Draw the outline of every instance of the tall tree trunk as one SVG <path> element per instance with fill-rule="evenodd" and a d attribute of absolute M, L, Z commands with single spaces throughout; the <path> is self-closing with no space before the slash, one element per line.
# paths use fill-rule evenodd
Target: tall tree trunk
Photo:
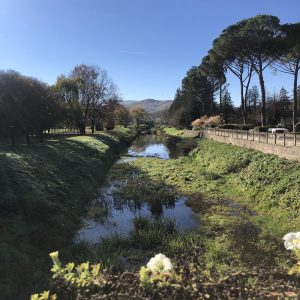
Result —
<path fill-rule="evenodd" d="M 80 133 L 81 135 L 85 135 L 85 123 L 83 120 L 80 124 Z"/>
<path fill-rule="evenodd" d="M 92 118 L 91 125 L 92 134 L 94 134 L 95 128 L 95 123 L 94 118 Z"/>
<path fill-rule="evenodd" d="M 88 108 L 89 104 L 87 103 L 85 107 L 84 117 L 82 125 L 82 130 L 81 130 L 83 135 L 87 134 L 86 133 L 86 123 L 88 111 Z"/>
<path fill-rule="evenodd" d="M 38 135 L 40 144 L 41 143 L 43 143 L 43 130 L 38 130 Z"/>
<path fill-rule="evenodd" d="M 253 99 L 255 99 L 253 103 L 254 118 L 254 123 L 256 124 L 257 110 L 257 102 L 256 98 Z"/>
<path fill-rule="evenodd" d="M 222 85 L 220 82 L 219 93 L 219 104 L 220 116 L 222 113 Z"/>
<path fill-rule="evenodd" d="M 86 122 L 85 120 L 82 124 L 82 134 L 85 135 L 86 133 Z"/>
<path fill-rule="evenodd" d="M 10 130 L 11 144 L 13 146 L 15 146 L 15 126 L 13 125 L 10 126 Z"/>
<path fill-rule="evenodd" d="M 213 104 L 214 96 L 213 91 L 210 96 L 210 107 L 209 116 L 212 116 L 213 108 Z"/>
<path fill-rule="evenodd" d="M 138 130 L 140 126 L 140 122 L 139 118 L 136 118 L 136 127 Z"/>
<path fill-rule="evenodd" d="M 252 69 L 253 71 L 252 67 L 251 67 L 248 79 L 247 84 L 245 88 L 244 105 L 245 109 L 244 107 L 245 121 L 246 122 L 245 125 L 248 121 L 248 112 L 249 110 L 248 101 L 249 103 L 248 98 L 248 93 L 251 80 L 252 76 Z"/>
<path fill-rule="evenodd" d="M 31 143 L 30 134 L 27 132 L 25 132 L 25 136 L 27 145 L 30 145 Z"/>
<path fill-rule="evenodd" d="M 247 119 L 246 121 L 245 106 L 244 92 L 244 88 L 243 83 L 242 76 L 240 76 L 240 88 L 241 104 L 241 108 L 243 120 L 243 123 L 246 124 Z"/>
<path fill-rule="evenodd" d="M 258 73 L 260 86 L 261 90 L 261 99 L 262 103 L 261 110 L 261 120 L 262 126 L 266 126 L 266 102 L 265 87 L 263 75 L 263 71 L 262 64 L 260 61 L 259 66 Z"/>
<path fill-rule="evenodd" d="M 294 76 L 294 86 L 293 95 L 294 99 L 293 104 L 293 130 L 295 133 L 296 129 L 296 125 L 298 120 L 297 119 L 297 108 L 298 104 L 297 101 L 298 95 L 297 84 L 298 76 L 299 60 L 298 61 L 296 65 Z"/>

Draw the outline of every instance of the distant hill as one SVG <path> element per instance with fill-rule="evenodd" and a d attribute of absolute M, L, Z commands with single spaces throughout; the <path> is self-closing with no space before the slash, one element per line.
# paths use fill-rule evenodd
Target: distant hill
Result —
<path fill-rule="evenodd" d="M 150 114 L 154 114 L 168 109 L 171 105 L 173 101 L 174 100 L 160 100 L 150 99 L 146 99 L 144 100 L 139 100 L 141 101 L 133 100 L 129 100 L 123 101 L 124 106 L 128 108 L 130 108 L 134 106 L 139 106 L 145 109 L 146 112 Z"/>

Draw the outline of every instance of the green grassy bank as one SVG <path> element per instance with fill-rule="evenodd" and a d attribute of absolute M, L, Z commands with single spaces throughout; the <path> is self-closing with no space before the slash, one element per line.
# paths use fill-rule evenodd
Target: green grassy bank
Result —
<path fill-rule="evenodd" d="M 163 206 L 167 207 L 173 203 L 175 198 L 183 195 L 188 197 L 188 205 L 192 207 L 200 221 L 198 227 L 188 232 L 177 231 L 174 220 L 154 217 L 138 217 L 133 220 L 133 227 L 128 236 L 114 235 L 102 239 L 101 243 L 94 245 L 84 242 L 74 245 L 71 256 L 61 258 L 65 263 L 72 259 L 77 263 L 88 261 L 95 263 L 100 262 L 105 268 L 102 274 L 104 281 L 100 286 L 89 288 L 78 288 L 71 284 L 58 282 L 51 287 L 51 291 L 57 294 L 60 299 L 129 299 L 142 297 L 153 299 L 206 299 L 219 297 L 221 299 L 266 299 L 280 287 L 281 291 L 295 291 L 300 288 L 299 277 L 287 275 L 288 270 L 295 262 L 291 255 L 283 246 L 282 236 L 289 231 L 299 230 L 299 186 L 300 164 L 283 160 L 273 156 L 209 140 L 198 140 L 180 136 L 174 128 L 167 133 L 166 144 L 173 135 L 176 143 L 192 140 L 197 145 L 188 155 L 166 160 L 151 158 L 142 158 L 122 164 L 115 164 L 110 173 L 110 179 L 126 183 L 117 190 L 115 197 L 131 206 L 133 201 L 137 207 L 145 203 L 154 211 L 159 212 Z M 162 286 L 158 284 L 152 288 L 141 286 L 138 272 L 156 253 L 163 253 L 171 259 L 175 272 L 179 275 L 177 284 Z"/>
<path fill-rule="evenodd" d="M 0 149 L 0 224 L 1 228 L 0 243 L 0 299 L 26 299 L 25 295 L 30 295 L 32 291 L 42 289 L 41 283 L 46 283 L 49 273 L 43 271 L 49 269 L 48 253 L 54 249 L 62 249 L 68 246 L 80 222 L 80 218 L 84 213 L 87 202 L 92 198 L 118 154 L 135 136 L 135 132 L 129 129 L 119 128 L 113 131 L 89 136 L 60 137 L 49 139 L 42 144 L 26 145 L 19 145 L 13 148 Z"/>
<path fill-rule="evenodd" d="M 188 195 L 188 205 L 193 208 L 200 220 L 199 227 L 189 232 L 178 232 L 171 220 L 166 219 L 136 218 L 133 222 L 133 228 L 128 237 L 116 235 L 104 238 L 99 245 L 93 246 L 84 243 L 79 245 L 77 261 L 101 262 L 108 267 L 105 276 L 107 283 L 95 289 L 92 299 L 111 299 L 118 298 L 127 299 L 142 297 L 153 299 L 206 299 L 218 297 L 222 299 L 265 299 L 280 287 L 282 291 L 286 291 L 299 289 L 299 277 L 294 277 L 297 287 L 293 286 L 287 274 L 288 270 L 294 263 L 291 253 L 284 248 L 282 238 L 285 233 L 294 230 L 298 231 L 300 222 L 299 207 L 300 164 L 246 149 L 209 140 L 198 140 L 196 148 L 187 156 L 182 156 L 176 159 L 164 160 L 153 158 L 140 158 L 125 164 L 116 164 L 111 171 L 112 179 L 127 181 L 127 185 L 117 193 L 125 201 L 145 202 L 151 205 L 172 202 L 174 195 Z M 140 287 L 138 271 L 152 257 L 161 251 L 171 259 L 176 273 L 180 275 L 180 284 L 175 288 L 170 286 L 151 289 Z M 66 287 L 53 290 L 63 299 Z M 89 291 L 80 290 L 83 299 L 90 299 Z"/>
<path fill-rule="evenodd" d="M 199 233 L 202 241 L 199 245 L 204 248 L 206 262 L 210 262 L 205 268 L 212 267 L 221 271 L 236 270 L 234 271 L 249 270 L 253 267 L 272 268 L 285 267 L 289 254 L 283 247 L 282 237 L 286 233 L 293 230 L 299 231 L 300 217 L 299 210 L 300 188 L 300 164 L 278 158 L 274 156 L 230 145 L 218 143 L 210 140 L 201 140 L 189 156 L 165 161 L 154 159 L 146 159 L 134 161 L 130 164 L 142 174 L 146 174 L 149 181 L 161 182 L 174 188 L 177 193 L 189 196 L 188 204 L 199 214 L 201 225 Z M 190 233 L 193 238 L 196 234 Z"/>
<path fill-rule="evenodd" d="M 186 172 L 189 173 L 189 177 L 197 179 L 197 182 L 192 181 L 192 186 L 197 183 L 197 187 L 205 196 L 216 198 L 230 198 L 241 203 L 246 204 L 264 214 L 274 217 L 279 221 L 283 223 L 288 222 L 287 226 L 292 227 L 300 221 L 300 217 L 299 213 L 300 209 L 299 203 L 300 195 L 300 163 L 279 158 L 274 155 L 264 154 L 260 152 L 240 147 L 216 142 L 209 140 L 201 140 L 197 147 L 189 158 L 183 158 L 183 160 L 192 161 L 192 166 L 194 171 L 188 169 L 191 164 L 183 162 L 187 169 Z M 178 136 L 182 131 L 173 128 L 163 130 L 169 135 Z M 182 186 L 179 179 L 176 184 Z"/>

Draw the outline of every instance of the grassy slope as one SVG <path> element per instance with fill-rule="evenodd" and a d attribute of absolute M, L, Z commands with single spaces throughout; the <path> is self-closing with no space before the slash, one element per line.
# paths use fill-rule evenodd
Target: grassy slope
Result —
<path fill-rule="evenodd" d="M 32 292 L 32 284 L 39 281 L 44 275 L 42 271 L 46 259 L 49 268 L 47 254 L 51 250 L 61 249 L 68 244 L 73 235 L 86 204 L 96 191 L 116 156 L 124 146 L 124 142 L 129 142 L 135 134 L 128 129 L 118 129 L 112 132 L 99 134 L 92 136 L 62 138 L 49 140 L 43 144 L 37 144 L 30 146 L 20 145 L 14 148 L 0 151 L 0 189 L 1 193 L 0 204 L 1 229 L 0 246 L 0 294 L 6 299 L 22 299 L 22 295 L 27 292 Z"/>
<path fill-rule="evenodd" d="M 190 136 L 186 134 L 186 131 L 182 129 L 183 130 L 179 130 L 171 127 L 164 127 L 163 130 L 166 134 L 171 136 L 185 138 L 191 137 Z"/>
<path fill-rule="evenodd" d="M 202 187 L 206 193 L 211 196 L 226 197 L 234 198 L 258 209 L 263 213 L 274 216 L 283 220 L 283 222 L 288 220 L 290 225 L 295 224 L 299 221 L 300 177 L 300 163 L 281 159 L 274 155 L 270 155 L 236 146 L 215 142 L 208 140 L 204 140 L 199 143 L 199 147 L 194 153 L 193 158 L 201 172 L 206 178 L 213 177 L 220 180 L 208 185 L 206 181 Z M 166 127 L 164 130 L 167 134 L 177 136 L 181 134 L 181 130 L 172 129 L 171 133 Z"/>
<path fill-rule="evenodd" d="M 274 156 L 208 140 L 202 140 L 190 156 L 172 160 L 164 161 L 156 159 L 143 159 L 130 163 L 142 173 L 146 173 L 149 179 L 173 186 L 178 192 L 189 196 L 189 204 L 200 214 L 202 239 L 206 237 L 205 246 L 206 250 L 205 259 L 208 265 L 227 270 L 234 270 L 232 263 L 236 266 L 237 270 L 259 266 L 269 267 L 284 266 L 288 256 L 282 245 L 282 237 L 287 231 L 298 230 L 300 221 L 299 208 L 300 164 L 280 159 Z M 257 215 L 244 214 L 242 208 L 236 217 L 231 208 L 226 205 L 224 199 L 230 199 L 253 210 Z M 252 229 L 260 228 L 254 234 L 247 231 L 250 225 Z M 224 257 L 230 257 L 231 264 L 224 263 Z"/>

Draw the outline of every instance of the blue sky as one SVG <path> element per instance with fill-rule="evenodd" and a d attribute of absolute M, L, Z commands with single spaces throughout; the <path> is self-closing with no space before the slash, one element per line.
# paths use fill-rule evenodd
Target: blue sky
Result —
<path fill-rule="evenodd" d="M 120 93 L 125 100 L 150 98 L 161 99 L 173 99 L 175 92 L 186 72 L 191 66 L 200 64 L 202 58 L 210 48 L 213 40 L 229 25 L 257 14 L 271 14 L 279 16 L 282 23 L 291 22 L 300 22 L 300 0 L 254 0 L 248 1 L 234 0 L 92 0 L 0 0 L 0 69 L 15 69 L 24 74 L 38 78 L 52 85 L 59 74 L 68 74 L 74 66 L 81 63 L 94 64 L 106 69 L 118 87 Z M 290 91 L 292 86 L 292 77 L 279 74 L 275 75 L 269 72 L 266 76 L 266 86 L 271 93 L 284 85 Z M 238 81 L 233 77 L 228 75 L 229 87 L 234 102 L 238 104 L 239 98 Z"/>

